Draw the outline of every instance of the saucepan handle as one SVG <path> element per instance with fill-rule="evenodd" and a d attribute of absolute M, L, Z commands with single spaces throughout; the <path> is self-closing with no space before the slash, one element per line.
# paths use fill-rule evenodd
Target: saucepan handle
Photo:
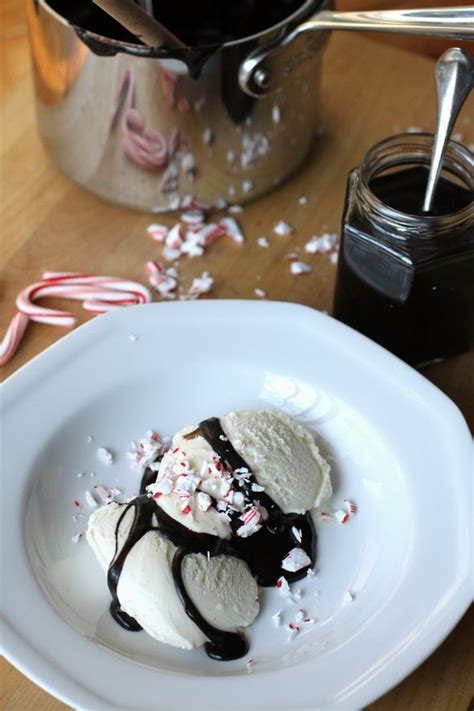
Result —
<path fill-rule="evenodd" d="M 239 82 L 242 89 L 251 95 L 259 97 L 277 89 L 283 80 L 290 76 L 294 68 L 315 54 L 327 40 L 327 30 L 351 30 L 414 35 L 463 40 L 474 40 L 474 5 L 447 8 L 424 8 L 416 9 L 343 12 L 324 10 L 318 12 L 283 36 L 255 50 L 241 64 L 239 75 Z M 295 42 L 298 38 L 306 38 L 306 43 Z M 282 52 L 281 61 L 277 59 Z"/>

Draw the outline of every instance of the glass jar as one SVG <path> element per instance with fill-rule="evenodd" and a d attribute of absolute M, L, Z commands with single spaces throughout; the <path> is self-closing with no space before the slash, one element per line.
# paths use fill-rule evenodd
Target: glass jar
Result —
<path fill-rule="evenodd" d="M 421 212 L 433 142 L 433 134 L 403 134 L 385 139 L 369 150 L 360 167 L 353 169 L 349 175 L 343 219 L 340 251 L 333 311 L 335 317 L 370 337 L 412 365 L 421 365 L 468 350 L 474 344 L 474 156 L 466 147 L 451 141 L 447 147 L 442 174 L 435 196 L 433 210 L 427 214 Z"/>

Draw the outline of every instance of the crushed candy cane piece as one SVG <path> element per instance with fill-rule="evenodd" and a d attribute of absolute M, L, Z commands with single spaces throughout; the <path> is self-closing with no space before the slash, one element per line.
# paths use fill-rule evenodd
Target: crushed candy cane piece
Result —
<path fill-rule="evenodd" d="M 189 210 L 181 215 L 181 220 L 187 224 L 193 225 L 197 224 L 201 225 L 204 223 L 205 217 L 204 213 L 199 210 Z"/>
<path fill-rule="evenodd" d="M 278 610 L 273 616 L 272 614 L 272 619 L 275 625 L 277 626 L 281 626 L 282 621 L 281 610 Z"/>
<path fill-rule="evenodd" d="M 244 523 L 236 531 L 238 536 L 242 538 L 246 538 L 252 535 L 262 528 L 263 516 L 260 509 L 257 505 L 253 505 L 243 513 L 239 518 Z"/>
<path fill-rule="evenodd" d="M 219 221 L 219 225 L 225 228 L 226 234 L 234 240 L 238 244 L 242 244 L 245 240 L 244 236 L 237 222 L 234 218 L 230 217 L 224 217 Z"/>
<path fill-rule="evenodd" d="M 312 271 L 312 267 L 308 264 L 302 261 L 292 261 L 290 265 L 290 271 L 292 275 L 298 275 L 308 273 Z"/>
<path fill-rule="evenodd" d="M 77 474 L 77 478 L 83 478 L 85 476 L 85 472 L 80 472 Z"/>
<path fill-rule="evenodd" d="M 268 248 L 270 245 L 269 240 L 264 236 L 262 236 L 257 239 L 257 243 L 259 247 L 264 248 Z"/>
<path fill-rule="evenodd" d="M 174 261 L 178 259 L 181 255 L 181 250 L 168 247 L 164 248 L 162 254 L 165 260 L 170 261 Z"/>
<path fill-rule="evenodd" d="M 81 541 L 83 538 L 84 534 L 81 532 L 80 532 L 71 537 L 73 538 L 71 539 L 73 543 L 77 543 Z"/>
<path fill-rule="evenodd" d="M 81 502 L 79 500 L 75 499 L 74 500 L 74 506 L 76 509 L 80 509 L 82 506 Z"/>
<path fill-rule="evenodd" d="M 286 628 L 290 631 L 289 632 L 288 640 L 291 641 L 296 637 L 299 632 L 299 627 L 292 623 L 286 624 Z"/>
<path fill-rule="evenodd" d="M 308 274 L 312 269 L 311 265 L 306 262 L 294 261 L 296 262 L 291 262 L 290 266 L 290 270 L 291 274 Z"/>
<path fill-rule="evenodd" d="M 197 244 L 187 241 L 182 246 L 181 250 L 181 254 L 186 254 L 190 257 L 199 257 L 203 256 L 204 252 L 203 247 Z"/>
<path fill-rule="evenodd" d="M 127 453 L 127 457 L 132 461 L 133 466 L 141 472 L 143 472 L 147 467 L 161 456 L 164 452 L 165 447 L 158 434 L 152 430 L 149 430 L 144 437 L 141 438 L 138 443 L 132 443 L 132 449 Z"/>
<path fill-rule="evenodd" d="M 162 297 L 170 299 L 175 297 L 174 293 L 177 287 L 177 281 L 174 277 L 167 275 L 160 283 L 157 288 L 158 291 Z"/>
<path fill-rule="evenodd" d="M 290 588 L 288 582 L 284 576 L 280 576 L 280 577 L 277 581 L 276 586 L 279 591 L 283 593 L 288 594 L 290 593 Z"/>
<path fill-rule="evenodd" d="M 344 502 L 345 507 L 349 516 L 349 518 L 352 518 L 357 514 L 358 510 L 357 506 L 352 501 L 345 499 Z"/>
<path fill-rule="evenodd" d="M 260 288 L 256 288 L 254 291 L 255 295 L 259 298 L 264 299 L 267 297 L 267 292 L 264 290 Z"/>
<path fill-rule="evenodd" d="M 113 455 L 111 451 L 103 447 L 99 447 L 97 451 L 97 455 L 100 461 L 106 465 L 109 466 L 113 464 L 114 460 L 114 459 Z"/>
<path fill-rule="evenodd" d="M 242 467 L 240 468 L 236 468 L 233 472 L 234 479 L 241 485 L 244 483 L 248 483 L 249 481 L 250 473 L 247 467 Z M 239 449 L 241 448 L 239 444 L 237 444 L 238 440 L 235 440 L 234 445 L 236 447 Z"/>
<path fill-rule="evenodd" d="M 87 504 L 90 508 L 94 508 L 97 507 L 98 503 L 90 490 L 86 490 L 85 493 L 85 499 Z"/>
<path fill-rule="evenodd" d="M 249 179 L 247 179 L 242 182 L 242 188 L 243 192 L 247 194 L 253 191 L 255 186 L 253 181 Z"/>
<path fill-rule="evenodd" d="M 290 572 L 296 572 L 302 569 L 311 564 L 311 560 L 304 550 L 302 548 L 296 547 L 289 551 L 289 552 L 284 558 L 281 565 L 282 569 L 286 570 Z"/>
<path fill-rule="evenodd" d="M 235 204 L 230 206 L 229 205 L 228 211 L 231 213 L 235 214 L 242 213 L 244 209 L 241 205 Z"/>
<path fill-rule="evenodd" d="M 344 602 L 347 603 L 352 602 L 355 598 L 355 594 L 351 591 L 347 591 L 344 596 Z"/>
<path fill-rule="evenodd" d="M 145 263 L 145 271 L 148 276 L 150 285 L 156 288 L 160 285 L 163 279 L 165 272 L 165 268 L 161 263 L 157 261 L 152 260 Z"/>
<path fill-rule="evenodd" d="M 149 235 L 153 240 L 158 242 L 163 243 L 168 235 L 169 229 L 166 225 L 153 223 L 148 226 L 146 230 Z"/>
<path fill-rule="evenodd" d="M 244 505 L 245 497 L 242 492 L 236 491 L 238 492 L 234 492 L 233 499 L 233 505 L 238 508 Z"/>
<path fill-rule="evenodd" d="M 179 250 L 183 243 L 184 239 L 184 231 L 180 223 L 177 223 L 170 229 L 166 238 L 165 242 L 166 246 L 170 248 Z"/>
<path fill-rule="evenodd" d="M 252 483 L 251 487 L 252 491 L 257 492 L 261 492 L 265 491 L 265 488 L 262 486 L 256 483 Z"/>
<path fill-rule="evenodd" d="M 272 120 L 275 125 L 279 124 L 281 120 L 281 110 L 278 104 L 274 104 L 272 108 Z"/>
<path fill-rule="evenodd" d="M 306 577 L 310 578 L 315 577 L 316 577 L 316 573 L 314 569 L 310 568 L 309 567 L 306 573 Z"/>
<path fill-rule="evenodd" d="M 341 524 L 345 524 L 349 519 L 349 514 L 345 511 L 341 509 L 337 509 L 334 514 L 334 518 Z"/>
<path fill-rule="evenodd" d="M 302 623 L 306 617 L 306 613 L 305 610 L 301 609 L 299 609 L 296 614 L 295 619 L 295 623 L 298 624 Z"/>
<path fill-rule="evenodd" d="M 281 220 L 277 222 L 273 229 L 274 233 L 281 236 L 289 236 L 293 234 L 295 230 L 293 226 L 287 222 Z"/>
<path fill-rule="evenodd" d="M 161 495 L 168 496 L 172 491 L 173 487 L 173 483 L 171 479 L 167 477 L 163 477 L 160 481 L 153 484 L 147 486 L 146 489 L 148 493 L 154 499 L 158 499 Z"/>
<path fill-rule="evenodd" d="M 206 512 L 208 511 L 212 504 L 212 500 L 210 496 L 204 492 L 200 491 L 197 495 L 197 502 L 199 507 L 201 511 Z"/>
<path fill-rule="evenodd" d="M 318 253 L 325 254 L 331 253 L 337 251 L 339 244 L 339 235 L 335 233 L 328 233 L 326 232 L 321 235 L 313 235 L 309 241 L 305 245 L 305 251 L 310 254 L 314 254 Z"/>
<path fill-rule="evenodd" d="M 188 293 L 193 296 L 199 296 L 211 292 L 213 288 L 214 284 L 214 279 L 209 272 L 204 272 L 200 277 L 194 278 Z"/>
<path fill-rule="evenodd" d="M 93 487 L 93 489 L 92 494 L 97 501 L 98 498 L 98 503 L 104 503 L 108 500 L 108 495 L 107 491 L 104 487 L 100 485 L 97 485 Z"/>
<path fill-rule="evenodd" d="M 308 197 L 305 195 L 303 195 L 298 198 L 298 203 L 303 206 L 304 205 L 306 205 L 308 201 Z"/>

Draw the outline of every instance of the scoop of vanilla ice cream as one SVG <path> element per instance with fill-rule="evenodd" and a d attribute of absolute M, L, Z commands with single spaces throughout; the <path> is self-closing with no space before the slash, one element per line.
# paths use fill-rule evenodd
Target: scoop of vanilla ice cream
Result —
<path fill-rule="evenodd" d="M 211 447 L 204 437 L 198 436 L 187 440 L 185 436 L 195 430 L 197 426 L 188 426 L 174 435 L 169 452 L 163 457 L 158 471 L 157 482 L 163 481 L 169 476 L 175 481 L 182 462 L 186 462 L 187 470 L 190 468 L 199 481 L 189 503 L 192 509 L 192 514 L 183 516 L 183 500 L 175 490 L 168 494 L 159 497 L 156 502 L 164 512 L 190 529 L 196 532 L 216 535 L 222 538 L 230 538 L 231 530 L 228 520 L 207 501 L 209 508 L 206 507 L 206 497 L 199 497 L 199 492 L 206 494 L 219 501 L 223 501 L 225 496 L 229 491 L 230 486 L 221 475 L 220 471 L 216 468 L 215 455 Z M 233 502 L 236 508 L 240 508 L 239 503 Z"/>
<path fill-rule="evenodd" d="M 150 636 L 162 642 L 185 649 L 189 649 L 204 644 L 207 639 L 186 613 L 177 593 L 173 579 L 171 567 L 176 548 L 172 543 L 158 532 L 153 530 L 145 534 L 135 545 L 127 556 L 119 580 L 117 593 L 122 609 L 136 620 Z M 191 599 L 205 619 L 220 629 L 234 632 L 252 623 L 259 611 L 257 584 L 245 562 L 230 556 L 207 557 L 200 554 L 189 554 L 183 559 L 182 572 L 184 584 Z M 106 572 L 115 554 L 115 535 L 117 524 L 123 512 L 123 506 L 113 503 L 96 510 L 90 517 L 86 537 L 102 567 Z M 135 513 L 130 509 L 123 518 L 118 531 L 118 548 L 123 547 Z"/>
<path fill-rule="evenodd" d="M 321 455 L 311 432 L 283 413 L 268 410 L 229 413 L 220 418 L 221 426 L 230 440 L 234 448 L 245 461 L 265 491 L 285 513 L 302 513 L 317 506 L 330 497 L 332 490 L 329 473 L 330 469 L 329 465 Z"/>

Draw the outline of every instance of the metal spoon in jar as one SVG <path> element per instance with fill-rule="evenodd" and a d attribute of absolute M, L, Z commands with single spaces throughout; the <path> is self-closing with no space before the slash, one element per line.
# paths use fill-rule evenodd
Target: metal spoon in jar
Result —
<path fill-rule="evenodd" d="M 444 153 L 456 119 L 462 106 L 474 84 L 474 62 L 466 52 L 458 48 L 451 48 L 442 55 L 436 65 L 436 78 L 438 107 L 437 124 L 433 147 L 431 163 L 427 186 L 423 204 L 423 212 L 427 213 L 431 211 L 435 192 L 443 164 Z"/>

